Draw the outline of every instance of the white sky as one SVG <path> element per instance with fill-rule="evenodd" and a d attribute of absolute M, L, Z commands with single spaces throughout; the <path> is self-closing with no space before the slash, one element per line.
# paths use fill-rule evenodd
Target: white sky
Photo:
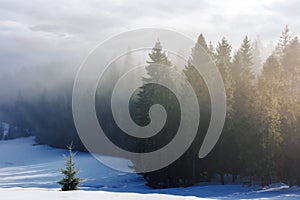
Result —
<path fill-rule="evenodd" d="M 87 0 L 83 1 L 77 0 L 70 1 L 66 0 L 0 0 L 0 71 L 13 69 L 25 66 L 49 64 L 58 60 L 68 63 L 71 59 L 74 66 L 79 65 L 83 59 L 93 47 L 110 36 L 128 30 L 147 27 L 165 28 L 177 31 L 196 39 L 199 34 L 203 33 L 208 41 L 212 41 L 215 45 L 224 35 L 236 49 L 246 34 L 252 39 L 259 34 L 265 44 L 271 41 L 276 42 L 282 30 L 286 24 L 290 27 L 292 34 L 297 35 L 300 31 L 299 16 L 300 1 L 296 0 L 251 0 L 247 1 L 235 0 L 212 1 L 208 0 L 155 0 L 151 1 L 131 0 L 106 0 Z"/>

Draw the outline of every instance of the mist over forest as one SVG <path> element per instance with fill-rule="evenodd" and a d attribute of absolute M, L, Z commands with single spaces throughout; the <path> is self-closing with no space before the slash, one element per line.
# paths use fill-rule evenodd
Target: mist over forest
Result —
<path fill-rule="evenodd" d="M 44 144 L 57 148 L 64 148 L 71 143 L 77 151 L 87 151 L 79 136 L 75 126 L 72 105 L 73 89 L 77 74 L 90 54 L 108 40 L 119 34 L 145 27 L 154 27 L 183 34 L 194 41 L 187 54 L 178 48 L 172 52 L 168 51 L 170 44 L 166 42 L 167 34 L 152 41 L 146 40 L 147 36 L 134 38 L 134 44 L 125 40 L 117 41 L 106 50 L 105 54 L 98 57 L 99 67 L 105 74 L 99 81 L 94 95 L 96 116 L 107 137 L 117 146 L 134 153 L 146 153 L 154 151 L 170 143 L 180 126 L 181 113 L 180 102 L 169 88 L 153 84 L 154 81 L 165 79 L 187 100 L 186 90 L 170 72 L 175 71 L 188 81 L 197 98 L 201 117 L 195 139 L 188 148 L 175 162 L 158 170 L 139 173 L 147 185 L 155 189 L 192 186 L 198 183 L 216 180 L 221 184 L 229 184 L 242 183 L 250 186 L 257 184 L 264 186 L 279 182 L 292 186 L 300 186 L 300 91 L 300 80 L 299 1 L 292 0 L 287 3 L 281 0 L 272 0 L 264 1 L 256 0 L 243 2 L 234 0 L 218 3 L 206 0 L 185 2 L 179 1 L 155 1 L 143 2 L 143 7 L 138 0 L 105 2 L 90 0 L 85 4 L 78 0 L 74 3 L 64 0 L 59 5 L 48 1 L 31 1 L 26 3 L 15 0 L 0 2 L 0 141 L 30 136 L 34 136 L 37 144 Z M 150 110 L 153 105 L 158 104 L 164 108 L 167 116 L 165 123 L 156 136 L 136 138 L 128 134 L 118 126 L 111 108 L 114 87 L 132 65 L 145 67 L 142 76 L 132 76 L 123 86 L 139 81 L 139 86 L 130 98 L 127 106 L 130 116 L 134 123 L 140 126 L 151 124 Z M 200 159 L 198 154 L 211 121 L 212 101 L 205 80 L 198 74 L 193 62 L 203 56 L 203 50 L 218 69 L 223 81 L 226 99 L 226 110 L 225 123 L 220 137 L 215 147 L 205 158 Z M 125 88 L 115 101 L 115 110 L 121 110 L 121 106 L 127 92 Z M 110 56 L 117 52 L 127 52 L 123 56 L 106 65 Z M 135 49 L 131 47 L 140 42 L 145 42 L 147 48 Z M 131 160 L 133 170 L 138 171 L 138 162 Z M 83 84 L 91 85 L 90 77 L 85 77 Z M 91 95 L 88 91 L 81 91 L 82 96 Z M 80 105 L 84 111 L 86 105 Z M 126 124 L 127 120 L 119 119 Z M 165 66 L 157 69 L 157 65 Z"/>
<path fill-rule="evenodd" d="M 153 50 L 146 50 L 134 56 L 129 55 L 112 64 L 103 81 L 104 85 L 97 89 L 95 108 L 97 112 L 99 122 L 109 138 L 117 145 L 134 152 L 146 152 L 154 150 L 169 142 L 178 128 L 180 111 L 179 105 L 174 95 L 163 88 L 159 88 L 146 83 L 152 79 L 168 78 L 170 82 L 177 82 L 170 75 L 167 69 L 156 72 L 151 67 L 152 63 L 161 63 L 167 66 L 173 67 L 189 81 L 198 97 L 201 114 L 201 120 L 196 139 L 187 151 L 174 163 L 158 171 L 142 173 L 148 185 L 154 188 L 188 186 L 198 182 L 207 181 L 218 174 L 221 183 L 225 184 L 224 175 L 232 175 L 232 183 L 240 176 L 250 184 L 254 181 L 259 181 L 263 185 L 278 181 L 284 182 L 291 185 L 300 184 L 297 153 L 299 137 L 297 133 L 299 116 L 297 111 L 298 91 L 298 72 L 300 49 L 300 44 L 297 36 L 291 35 L 287 25 L 279 37 L 272 51 L 263 45 L 258 36 L 252 40 L 245 35 L 239 48 L 235 49 L 231 46 L 229 41 L 224 37 L 217 44 L 207 41 L 203 34 L 199 35 L 187 62 L 176 62 L 176 57 L 164 52 L 163 41 L 153 41 Z M 72 90 L 77 67 L 71 60 L 68 67 L 53 63 L 44 66 L 22 67 L 13 72 L 3 72 L 1 81 L 2 93 L 0 112 L 1 121 L 10 124 L 11 128 L 8 136 L 14 137 L 32 135 L 36 136 L 36 141 L 40 144 L 47 144 L 55 147 L 64 148 L 72 141 L 76 149 L 86 151 L 78 135 L 74 124 L 72 112 Z M 142 142 L 127 136 L 116 125 L 110 109 L 110 100 L 114 84 L 132 63 L 138 63 L 147 65 L 144 77 L 138 77 L 142 87 L 131 98 L 129 107 L 133 120 L 138 124 L 143 126 L 149 123 L 149 108 L 156 103 L 161 104 L 166 110 L 168 117 L 164 127 L 156 138 L 147 139 Z M 199 56 L 199 48 L 204 49 L 218 68 L 222 76 L 225 88 L 227 100 L 227 111 L 225 123 L 221 137 L 213 151 L 204 159 L 199 159 L 197 155 L 209 124 L 211 104 L 207 88 L 201 76 L 197 75 L 191 61 Z M 263 55 L 268 51 L 269 56 Z M 178 64 L 175 67 L 172 62 Z"/>

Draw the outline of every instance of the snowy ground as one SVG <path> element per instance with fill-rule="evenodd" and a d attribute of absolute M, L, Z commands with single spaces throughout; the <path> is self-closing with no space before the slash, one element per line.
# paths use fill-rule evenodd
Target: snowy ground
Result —
<path fill-rule="evenodd" d="M 34 145 L 34 137 L 4 141 L 0 141 L 0 197 L 5 200 L 16 199 L 28 199 L 33 200 L 42 198 L 45 199 L 93 199 L 98 198 L 103 200 L 126 199 L 134 200 L 153 199 L 167 200 L 184 199 L 190 200 L 195 199 L 261 199 L 300 199 L 300 187 L 289 188 L 282 184 L 274 184 L 271 188 L 250 187 L 239 185 L 213 185 L 203 184 L 187 188 L 179 188 L 155 190 L 145 186 L 144 180 L 139 176 L 135 174 L 129 174 L 116 171 L 104 166 L 87 153 L 78 153 L 75 158 L 78 167 L 81 171 L 79 176 L 85 179 L 80 191 L 68 192 L 63 192 L 59 191 L 59 185 L 55 183 L 61 178 L 58 169 L 65 165 L 61 155 L 69 153 L 67 151 L 40 145 Z"/>

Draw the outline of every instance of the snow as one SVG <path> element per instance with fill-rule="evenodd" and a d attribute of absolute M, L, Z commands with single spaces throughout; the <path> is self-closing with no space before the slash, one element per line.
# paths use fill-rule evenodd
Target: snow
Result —
<path fill-rule="evenodd" d="M 87 153 L 77 152 L 75 159 L 80 170 L 79 177 L 86 179 L 81 186 L 79 191 L 63 192 L 59 191 L 59 186 L 56 182 L 62 177 L 58 170 L 64 166 L 63 154 L 68 155 L 68 151 L 61 149 L 57 149 L 44 145 L 36 145 L 33 137 L 12 140 L 0 141 L 0 193 L 1 199 L 9 200 L 12 199 L 40 199 L 42 195 L 44 200 L 51 199 L 94 199 L 98 198 L 103 200 L 108 199 L 128 199 L 132 200 L 139 199 L 150 199 L 171 200 L 180 199 L 184 200 L 205 199 L 300 199 L 300 188 L 296 187 L 291 188 L 281 183 L 271 185 L 270 187 L 262 188 L 260 186 L 250 187 L 239 185 L 216 185 L 205 183 L 186 188 L 176 188 L 155 190 L 145 186 L 145 182 L 141 176 L 131 173 L 124 173 L 111 169 L 100 163 Z M 119 160 L 114 158 L 115 163 Z"/>
<path fill-rule="evenodd" d="M 4 196 L 6 200 L 25 199 L 36 200 L 40 200 L 42 196 L 44 200 L 45 199 L 49 199 L 53 200 L 68 199 L 71 197 L 72 200 L 94 199 L 98 198 L 102 200 L 118 200 L 122 199 L 131 200 L 152 200 L 156 199 L 165 200 L 197 200 L 202 198 L 190 197 L 183 197 L 171 195 L 154 194 L 150 194 L 146 195 L 134 193 L 121 193 L 98 191 L 73 191 L 63 192 L 56 190 L 52 190 L 32 188 L 30 190 L 26 189 L 17 188 L 9 189 L 0 189 L 0 193 L 2 197 Z"/>
<path fill-rule="evenodd" d="M 61 177 L 59 170 L 60 168 L 64 167 L 64 162 L 63 155 L 68 155 L 68 151 L 61 149 L 57 149 L 44 145 L 35 145 L 34 138 L 29 136 L 28 138 L 16 139 L 14 140 L 0 141 L 0 152 L 6 152 L 0 154 L 0 187 L 38 187 L 57 188 L 60 186 L 56 183 Z M 100 163 L 87 153 L 77 152 L 75 158 L 75 162 L 77 162 L 77 168 L 81 169 L 79 176 L 84 178 L 85 182 L 81 185 L 84 187 L 97 189 L 100 188 L 118 188 L 125 187 L 129 184 L 134 188 L 137 184 L 144 185 L 144 183 L 140 176 L 132 173 L 128 174 L 113 170 L 105 166 Z"/>

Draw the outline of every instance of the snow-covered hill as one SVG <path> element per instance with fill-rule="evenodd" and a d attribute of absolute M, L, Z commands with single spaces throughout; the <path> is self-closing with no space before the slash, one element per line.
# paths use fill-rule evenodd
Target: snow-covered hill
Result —
<path fill-rule="evenodd" d="M 40 199 L 42 195 L 44 199 L 93 199 L 98 198 L 103 200 L 108 199 L 159 199 L 163 200 L 184 199 L 250 199 L 256 198 L 279 199 L 300 199 L 300 188 L 289 188 L 282 184 L 275 184 L 269 188 L 249 187 L 238 185 L 213 185 L 203 184 L 187 188 L 179 188 L 154 190 L 146 186 L 144 181 L 140 176 L 116 171 L 105 166 L 100 163 L 87 153 L 78 152 L 75 158 L 78 168 L 81 169 L 79 176 L 85 180 L 81 187 L 81 191 L 67 192 L 63 192 L 59 191 L 59 186 L 56 182 L 62 177 L 58 169 L 64 166 L 63 154 L 69 154 L 66 150 L 52 148 L 44 145 L 36 145 L 33 137 L 4 141 L 0 141 L 0 193 L 1 199 L 31 199 L 29 200 Z"/>
<path fill-rule="evenodd" d="M 13 140 L 0 141 L 0 187 L 35 187 L 56 188 L 60 186 L 56 182 L 62 177 L 58 170 L 64 166 L 64 162 L 63 155 L 68 155 L 68 151 L 61 149 L 57 149 L 44 145 L 35 145 L 34 137 L 30 137 Z M 142 178 L 134 174 L 128 174 L 116 171 L 101 164 L 90 155 L 87 153 L 77 152 L 75 159 L 77 163 L 77 168 L 81 169 L 79 176 L 85 179 L 85 182 L 81 186 L 92 189 L 119 188 L 123 188 L 129 186 L 133 188 L 137 186 L 142 186 L 145 184 Z"/>

